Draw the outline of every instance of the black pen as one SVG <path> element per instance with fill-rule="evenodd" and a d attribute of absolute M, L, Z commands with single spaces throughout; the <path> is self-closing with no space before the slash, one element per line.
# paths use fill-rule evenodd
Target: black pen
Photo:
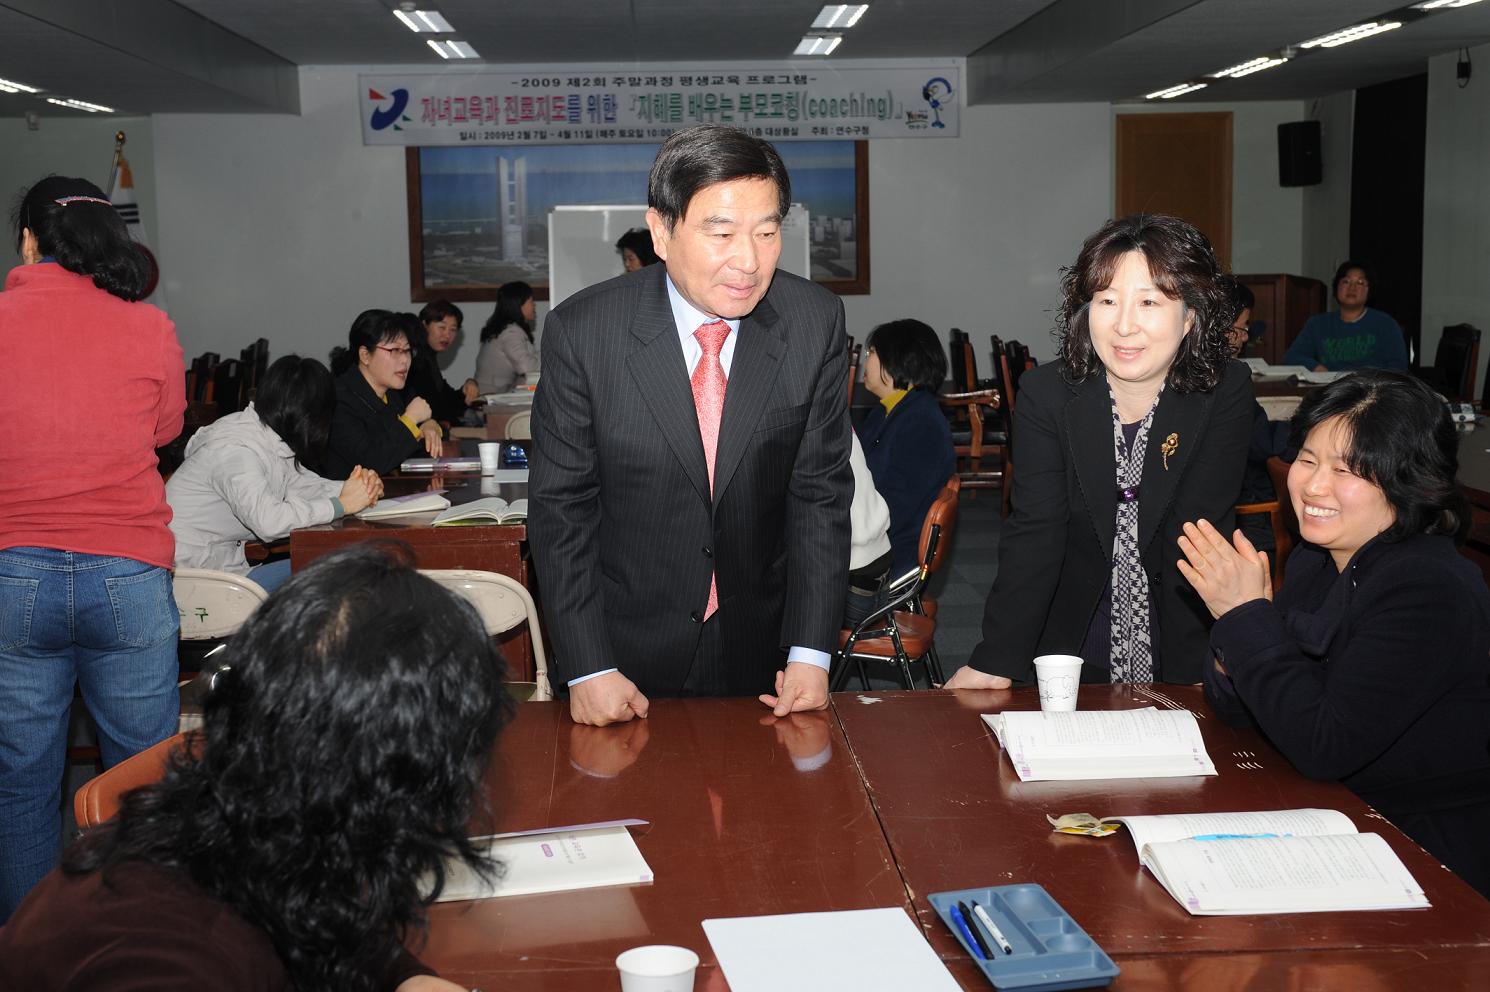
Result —
<path fill-rule="evenodd" d="M 957 905 L 963 917 L 967 920 L 969 932 L 985 960 L 992 960 L 993 955 L 982 935 L 967 904 L 960 900 Z"/>

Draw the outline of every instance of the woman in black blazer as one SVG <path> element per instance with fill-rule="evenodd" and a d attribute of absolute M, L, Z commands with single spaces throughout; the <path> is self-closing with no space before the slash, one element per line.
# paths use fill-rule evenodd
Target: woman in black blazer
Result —
<path fill-rule="evenodd" d="M 1157 215 L 1137 215 L 1110 222 L 1088 239 L 1062 281 L 1063 299 L 1057 318 L 1059 361 L 1028 372 L 1022 377 L 1012 439 L 1018 470 L 1012 494 L 1013 512 L 1001 531 L 998 574 L 986 606 L 982 640 L 948 688 L 1003 688 L 1032 676 L 1032 659 L 1043 654 L 1081 655 L 1083 682 L 1197 682 L 1202 678 L 1210 619 L 1205 606 L 1177 571 L 1175 546 L 1183 521 L 1204 517 L 1231 529 L 1251 432 L 1251 395 L 1247 368 L 1230 359 L 1226 335 L 1233 317 L 1230 286 L 1205 236 L 1183 220 Z"/>
<path fill-rule="evenodd" d="M 328 478 L 345 478 L 356 465 L 366 466 L 381 475 L 394 471 L 403 460 L 427 453 L 436 458 L 442 451 L 441 429 L 425 399 L 415 396 L 405 401 L 402 396 L 412 359 L 411 333 L 423 333 L 414 314 L 398 314 L 372 309 L 357 316 L 349 333 L 349 347 L 332 352 L 332 369 L 338 372 L 336 384 L 337 404 L 327 445 L 326 472 Z"/>
<path fill-rule="evenodd" d="M 1306 396 L 1293 421 L 1293 438 L 1303 446 L 1289 473 L 1288 490 L 1305 541 L 1289 556 L 1285 582 L 1274 601 L 1267 561 L 1237 532 L 1230 544 L 1209 524 L 1186 525 L 1181 567 L 1217 619 L 1210 638 L 1215 660 L 1206 669 L 1207 698 L 1227 723 L 1255 723 L 1300 772 L 1312 778 L 1340 780 L 1482 893 L 1490 897 L 1490 846 L 1483 837 L 1490 807 L 1490 598 L 1480 571 L 1453 546 L 1468 531 L 1470 511 L 1456 484 L 1458 437 L 1440 399 L 1423 382 L 1402 373 L 1375 371 L 1348 376 Z"/>

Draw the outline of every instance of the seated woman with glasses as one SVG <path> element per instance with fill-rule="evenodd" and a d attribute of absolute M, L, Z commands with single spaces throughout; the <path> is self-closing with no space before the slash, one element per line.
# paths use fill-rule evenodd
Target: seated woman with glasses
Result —
<path fill-rule="evenodd" d="M 332 369 L 338 376 L 336 384 L 337 404 L 330 431 L 325 474 L 334 479 L 346 479 L 357 465 L 368 468 L 381 475 L 394 471 L 403 460 L 428 453 L 431 458 L 442 454 L 442 432 L 427 400 L 418 396 L 402 398 L 412 359 L 411 343 L 425 332 L 414 314 L 369 309 L 358 316 L 350 329 L 348 348 L 338 348 L 331 354 Z"/>
<path fill-rule="evenodd" d="M 1313 315 L 1285 354 L 1284 364 L 1301 366 L 1318 371 L 1347 371 L 1375 368 L 1407 372 L 1408 358 L 1403 330 L 1391 316 L 1367 306 L 1372 280 L 1365 264 L 1348 259 L 1337 270 L 1333 286 L 1339 310 Z"/>
<path fill-rule="evenodd" d="M 292 529 L 328 523 L 373 504 L 383 491 L 382 481 L 374 471 L 354 466 L 345 482 L 326 479 L 317 473 L 324 467 L 327 438 L 337 402 L 334 379 L 324 365 L 314 359 L 287 354 L 270 365 L 247 409 L 221 418 L 195 433 L 187 446 L 185 461 L 166 483 L 166 497 L 172 508 L 171 530 L 176 539 L 175 566 L 210 569 L 244 575 L 270 591 L 290 576 L 288 558 L 250 567 L 243 550 L 246 541 L 274 542 L 286 538 Z"/>
<path fill-rule="evenodd" d="M 1459 438 L 1442 402 L 1426 384 L 1404 373 L 1362 371 L 1306 395 L 1292 422 L 1293 440 L 1302 446 L 1287 478 L 1302 542 L 1290 555 L 1282 589 L 1273 591 L 1267 562 L 1238 531 L 1229 540 L 1205 520 L 1185 524 L 1180 569 L 1215 618 L 1205 679 L 1207 699 L 1227 723 L 1253 722 L 1306 777 L 1340 781 L 1482 893 L 1490 897 L 1490 846 L 1483 835 L 1490 809 L 1490 597 L 1480 571 L 1454 547 L 1470 528 L 1470 509 L 1456 482 Z"/>
<path fill-rule="evenodd" d="M 470 817 L 489 818 L 481 785 L 499 731 L 513 712 L 502 662 L 472 607 L 411 567 L 406 546 L 376 541 L 325 556 L 281 586 L 229 642 L 226 666 L 204 702 L 204 728 L 173 758 L 160 782 L 126 794 L 117 816 L 84 835 L 34 889 L 0 933 L 0 988 L 80 992 L 93 989 L 338 990 L 464 992 L 465 988 L 437 978 L 403 946 L 425 923 L 425 907 L 445 881 L 448 860 L 488 877 L 501 872 L 467 838 L 490 829 Z"/>

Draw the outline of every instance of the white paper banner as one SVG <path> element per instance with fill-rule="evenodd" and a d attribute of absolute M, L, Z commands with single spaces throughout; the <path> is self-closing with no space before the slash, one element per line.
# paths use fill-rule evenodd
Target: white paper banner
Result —
<path fill-rule="evenodd" d="M 659 142 L 678 129 L 700 123 L 730 124 L 772 141 L 958 136 L 961 77 L 957 65 L 881 68 L 767 67 L 752 65 L 717 69 L 598 71 L 553 70 L 427 74 L 369 74 L 358 76 L 364 144 L 406 146 L 628 143 Z"/>

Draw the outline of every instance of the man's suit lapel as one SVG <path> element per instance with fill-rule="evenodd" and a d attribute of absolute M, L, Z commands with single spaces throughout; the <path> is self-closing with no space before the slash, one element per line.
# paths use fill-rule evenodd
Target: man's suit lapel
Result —
<path fill-rule="evenodd" d="M 1110 559 L 1113 547 L 1116 509 L 1116 469 L 1113 442 L 1111 401 L 1104 376 L 1098 375 L 1076 385 L 1076 394 L 1067 404 L 1065 410 L 1066 434 L 1080 489 L 1104 554 Z"/>
<path fill-rule="evenodd" d="M 659 273 L 644 290 L 630 329 L 640 345 L 628 355 L 627 364 L 640 395 L 652 414 L 659 432 L 672 450 L 701 498 L 707 502 L 710 497 L 710 488 L 690 381 L 666 287 Z M 727 391 L 725 422 L 729 421 L 729 395 Z M 735 363 L 739 361 L 739 347 L 737 342 Z"/>
<path fill-rule="evenodd" d="M 715 506 L 741 462 L 752 434 L 773 393 L 785 347 L 782 323 L 769 302 L 763 299 L 752 313 L 741 321 L 730 368 L 716 456 L 713 493 Z"/>
<path fill-rule="evenodd" d="M 1208 417 L 1212 395 L 1205 393 L 1178 394 L 1166 387 L 1154 416 L 1147 442 L 1139 511 L 1138 543 L 1141 549 L 1147 547 L 1172 500 L 1187 463 L 1196 450 Z M 1171 449 L 1166 460 L 1164 451 L 1166 445 Z M 1167 549 L 1177 554 L 1177 549 Z"/>

